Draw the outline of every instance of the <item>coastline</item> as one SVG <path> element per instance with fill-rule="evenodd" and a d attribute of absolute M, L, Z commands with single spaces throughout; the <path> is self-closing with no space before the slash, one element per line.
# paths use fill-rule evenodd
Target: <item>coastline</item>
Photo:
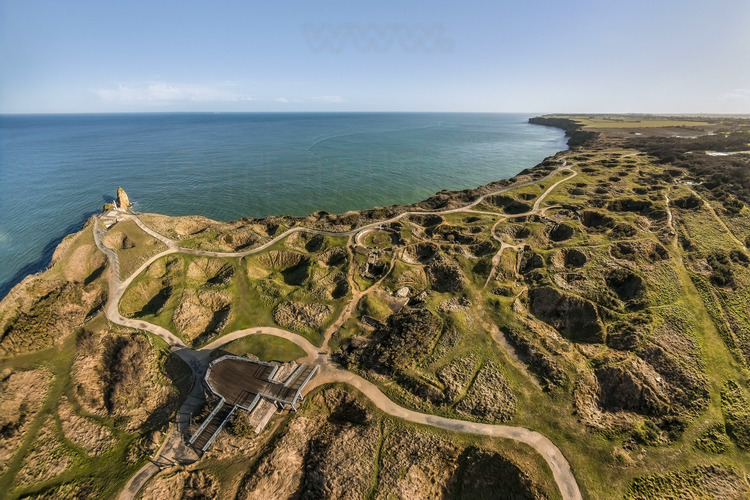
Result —
<path fill-rule="evenodd" d="M 545 116 L 529 117 L 528 122 L 535 125 L 548 126 L 562 130 L 568 138 L 568 149 L 557 151 L 554 155 L 544 158 L 540 163 L 522 170 L 512 177 L 499 179 L 477 187 L 459 190 L 444 189 L 423 200 L 409 204 L 394 204 L 332 214 L 321 210 L 314 211 L 302 216 L 295 216 L 284 214 L 274 214 L 261 217 L 240 217 L 229 220 L 213 219 L 199 213 L 187 215 L 167 215 L 157 212 L 141 212 L 146 214 L 151 213 L 173 218 L 201 217 L 218 224 L 229 224 L 239 221 L 247 221 L 260 222 L 268 220 L 284 221 L 295 226 L 307 227 L 320 229 L 321 222 L 324 226 L 340 226 L 341 221 L 358 217 L 365 224 L 387 219 L 409 210 L 435 211 L 456 208 L 469 203 L 481 196 L 495 190 L 528 180 L 523 176 L 531 176 L 531 180 L 545 175 L 538 171 L 552 162 L 560 155 L 571 149 L 571 133 L 576 138 L 578 133 L 569 126 L 574 123 L 569 120 L 558 120 L 553 123 L 545 123 Z M 83 218 L 72 224 L 61 234 L 47 242 L 40 257 L 22 267 L 9 279 L 0 283 L 0 301 L 7 297 L 13 289 L 28 277 L 42 273 L 51 267 L 55 250 L 67 237 L 79 233 L 98 212 L 88 211 Z M 353 229 L 350 225 L 346 230 Z"/>

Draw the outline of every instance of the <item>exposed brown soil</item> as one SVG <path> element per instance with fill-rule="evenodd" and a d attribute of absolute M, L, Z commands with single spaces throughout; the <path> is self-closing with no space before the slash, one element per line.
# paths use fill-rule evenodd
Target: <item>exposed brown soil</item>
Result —
<path fill-rule="evenodd" d="M 495 452 L 481 448 L 463 446 L 431 432 L 386 422 L 380 425 L 371 412 L 349 394 L 339 389 L 326 389 L 314 395 L 311 410 L 303 412 L 290 422 L 284 435 L 245 477 L 236 498 L 244 499 L 289 498 L 359 499 L 374 491 L 376 498 L 430 499 L 435 498 L 492 498 L 500 491 L 506 492 L 510 498 L 529 499 L 545 498 L 543 492 L 517 464 Z M 377 462 L 378 474 L 374 474 Z"/>
<path fill-rule="evenodd" d="M 71 457 L 66 454 L 66 450 L 53 431 L 55 425 L 52 417 L 47 417 L 41 427 L 28 454 L 27 454 L 15 480 L 17 485 L 29 485 L 53 478 L 68 469 L 72 462 Z"/>
<path fill-rule="evenodd" d="M 333 389 L 325 391 L 315 396 L 315 404 L 324 408 L 329 417 L 299 415 L 290 423 L 286 433 L 270 454 L 263 459 L 254 473 L 247 476 L 237 497 L 245 499 L 288 498 L 335 498 L 356 499 L 364 497 L 370 486 L 377 451 L 378 431 L 377 426 L 371 424 L 372 416 L 362 405 L 345 392 Z"/>
<path fill-rule="evenodd" d="M 426 264 L 432 261 L 440 252 L 439 247 L 433 243 L 427 242 L 422 242 L 406 247 L 402 255 L 403 260 L 408 263 L 415 264 Z"/>
<path fill-rule="evenodd" d="M 264 220 L 246 219 L 230 222 L 215 221 L 202 216 L 169 217 L 158 214 L 142 214 L 138 216 L 143 222 L 156 231 L 174 240 L 185 240 L 189 241 L 193 238 L 197 239 L 199 248 L 212 251 L 235 251 L 247 249 L 266 241 L 277 231 L 279 223 L 277 218 L 270 217 Z"/>
<path fill-rule="evenodd" d="M 191 261 L 187 268 L 186 277 L 190 280 L 202 283 L 207 283 L 213 285 L 223 285 L 229 283 L 234 273 L 234 268 L 224 260 L 204 257 L 200 257 Z"/>
<path fill-rule="evenodd" d="M 228 293 L 215 290 L 201 290 L 197 292 L 191 288 L 186 288 L 183 292 L 179 303 L 173 313 L 173 321 L 178 330 L 183 336 L 192 341 L 201 336 L 211 336 L 220 333 L 228 323 L 231 312 L 231 297 Z"/>
<path fill-rule="evenodd" d="M 132 430 L 159 426 L 173 413 L 177 404 L 177 392 L 161 372 L 156 353 L 144 336 L 135 334 L 118 335 L 105 332 L 85 332 L 78 338 L 77 355 L 71 370 L 78 400 L 86 411 L 96 415 L 120 417 L 126 430 Z"/>
<path fill-rule="evenodd" d="M 471 305 L 470 301 L 464 297 L 454 297 L 443 302 L 439 306 L 439 310 L 443 312 L 454 311 L 464 311 L 469 309 Z"/>
<path fill-rule="evenodd" d="M 602 342 L 604 338 L 604 332 L 595 304 L 583 298 L 562 292 L 550 286 L 537 287 L 529 290 L 530 310 L 536 317 L 552 326 L 562 334 L 572 340 L 582 342 Z"/>
<path fill-rule="evenodd" d="M 587 261 L 586 255 L 582 252 L 576 249 L 566 249 L 562 251 L 564 265 L 567 267 L 581 267 L 585 265 Z"/>
<path fill-rule="evenodd" d="M 427 499 L 438 498 L 457 498 L 464 499 L 489 498 L 540 499 L 547 497 L 532 480 L 529 474 L 512 461 L 495 452 L 471 446 L 465 448 L 441 437 L 425 432 L 397 428 L 387 434 L 382 447 L 387 451 L 382 459 L 377 498 Z"/>
<path fill-rule="evenodd" d="M 285 246 L 294 248 L 296 250 L 302 252 L 309 252 L 313 253 L 321 250 L 325 242 L 325 238 L 322 235 L 305 232 L 294 232 L 287 237 L 284 241 Z"/>
<path fill-rule="evenodd" d="M 648 264 L 657 262 L 663 260 L 669 259 L 669 255 L 667 251 L 661 244 L 649 241 L 625 241 L 615 243 L 609 247 L 609 253 L 613 258 L 632 261 L 637 261 Z"/>
<path fill-rule="evenodd" d="M 63 396 L 59 403 L 58 410 L 58 414 L 60 418 L 62 430 L 66 438 L 78 446 L 83 447 L 90 455 L 100 455 L 112 446 L 114 442 L 112 433 L 108 428 L 98 424 L 92 420 L 77 414 L 76 414 L 67 397 Z"/>
<path fill-rule="evenodd" d="M 216 222 L 203 216 L 194 216 L 172 217 L 166 216 L 159 214 L 141 214 L 140 217 L 142 221 L 157 232 L 172 237 L 178 237 L 183 238 L 201 232 Z"/>
<path fill-rule="evenodd" d="M 630 238 L 636 235 L 638 230 L 633 226 L 627 223 L 619 222 L 614 225 L 610 231 L 610 237 L 617 239 L 625 239 Z"/>
<path fill-rule="evenodd" d="M 614 224 L 614 219 L 605 213 L 593 210 L 585 210 L 581 216 L 581 223 L 589 230 L 601 230 L 612 227 Z"/>
<path fill-rule="evenodd" d="M 106 257 L 92 244 L 82 244 L 72 252 L 72 254 L 65 260 L 65 264 L 63 268 L 63 275 L 67 281 L 75 283 L 85 283 L 102 274 L 106 265 Z"/>
<path fill-rule="evenodd" d="M 426 269 L 426 273 L 432 287 L 439 292 L 455 292 L 463 289 L 465 278 L 463 272 L 458 264 L 445 259 L 441 259 L 432 262 Z"/>
<path fill-rule="evenodd" d="M 424 290 L 428 285 L 428 281 L 427 276 L 423 268 L 419 267 L 414 267 L 400 274 L 397 279 L 398 288 L 407 287 L 418 292 Z"/>
<path fill-rule="evenodd" d="M 202 470 L 194 471 L 168 471 L 150 481 L 140 497 L 144 500 L 202 500 L 214 498 L 218 498 L 218 483 L 211 475 Z"/>
<path fill-rule="evenodd" d="M 530 230 L 526 227 L 521 225 L 515 224 L 511 224 L 498 227 L 498 232 L 502 234 L 506 235 L 512 240 L 522 240 L 528 238 L 531 234 Z"/>
<path fill-rule="evenodd" d="M 574 234 L 574 229 L 569 225 L 564 223 L 560 223 L 554 225 L 550 230 L 548 234 L 550 240 L 556 242 L 560 242 L 568 240 L 572 238 Z"/>
<path fill-rule="evenodd" d="M 506 195 L 494 195 L 496 196 L 491 196 L 486 199 L 487 203 L 502 209 L 505 213 L 513 215 L 525 213 L 530 211 L 533 208 L 528 204 Z"/>
<path fill-rule="evenodd" d="M 113 230 L 109 231 L 102 239 L 103 243 L 108 247 L 115 250 L 125 250 L 133 248 L 136 246 L 135 242 L 130 239 L 126 234 L 113 228 Z"/>
<path fill-rule="evenodd" d="M 416 433 L 403 430 L 396 430 L 388 435 L 382 446 L 391 451 L 386 454 L 383 462 L 378 493 L 378 498 L 397 498 L 410 499 L 445 498 L 453 485 L 453 475 L 458 465 L 459 448 L 449 441 L 426 433 Z"/>
<path fill-rule="evenodd" d="M 274 309 L 273 316 L 275 322 L 282 327 L 295 330 L 316 329 L 323 325 L 333 311 L 332 307 L 326 304 L 308 303 L 286 301 L 281 303 Z"/>
<path fill-rule="evenodd" d="M 638 275 L 630 271 L 621 268 L 609 271 L 605 277 L 605 281 L 610 290 L 616 295 L 618 299 L 626 304 L 626 306 L 632 309 L 637 309 L 643 307 L 646 302 L 646 287 L 643 279 Z"/>
<path fill-rule="evenodd" d="M 8 462 L 17 450 L 19 445 L 25 437 L 34 418 L 39 411 L 46 397 L 52 376 L 48 371 L 42 369 L 12 372 L 6 368 L 0 375 L 0 471 L 4 470 Z"/>
<path fill-rule="evenodd" d="M 62 341 L 78 328 L 90 314 L 102 306 L 106 298 L 106 293 L 102 284 L 97 282 L 87 285 L 47 279 L 38 274 L 28 277 L 12 289 L 0 305 L 0 356 L 4 356 L 46 348 Z"/>
<path fill-rule="evenodd" d="M 456 407 L 456 412 L 470 415 L 481 421 L 490 422 L 503 422 L 512 418 L 516 408 L 516 399 L 498 366 L 491 362 L 484 364 L 475 378 L 464 399 L 460 401 Z"/>
<path fill-rule="evenodd" d="M 260 264 L 268 268 L 273 269 L 282 270 L 294 267 L 299 265 L 308 260 L 303 254 L 297 252 L 287 251 L 281 251 L 275 250 L 261 254 L 257 259 Z"/>
<path fill-rule="evenodd" d="M 345 273 L 337 270 L 333 270 L 328 272 L 324 270 L 316 270 L 313 274 L 309 285 L 309 289 L 312 296 L 321 300 L 335 300 L 340 299 L 349 293 L 350 287 Z"/>
<path fill-rule="evenodd" d="M 343 265 L 347 260 L 347 253 L 345 249 L 341 247 L 332 247 L 327 249 L 320 254 L 319 262 L 324 265 L 328 267 L 335 267 Z"/>
<path fill-rule="evenodd" d="M 594 373 L 598 383 L 599 391 L 599 403 L 602 408 L 610 411 L 627 410 L 645 414 L 657 415 L 665 413 L 670 399 L 668 395 L 669 387 L 652 367 L 639 358 L 635 357 L 612 356 L 595 369 Z"/>
<path fill-rule="evenodd" d="M 434 214 L 423 215 L 411 214 L 407 216 L 407 220 L 421 226 L 426 227 L 435 226 L 444 222 L 444 218 L 439 215 Z"/>
<path fill-rule="evenodd" d="M 459 396 L 466 390 L 474 375 L 476 370 L 477 360 L 477 356 L 468 356 L 455 359 L 448 365 L 439 370 L 437 373 L 438 379 L 446 386 L 444 390 L 446 401 L 450 403 L 455 402 Z"/>
<path fill-rule="evenodd" d="M 426 233 L 435 241 L 451 243 L 457 243 L 463 245 L 471 245 L 477 243 L 478 239 L 471 234 L 473 234 L 471 228 L 467 228 L 446 224 L 443 224 L 426 229 Z"/>

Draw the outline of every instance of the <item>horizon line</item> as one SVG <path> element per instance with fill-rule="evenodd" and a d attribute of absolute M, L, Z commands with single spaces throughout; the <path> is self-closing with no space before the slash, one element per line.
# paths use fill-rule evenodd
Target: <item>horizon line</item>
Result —
<path fill-rule="evenodd" d="M 691 116 L 722 117 L 750 118 L 750 113 L 683 112 L 676 113 L 670 112 L 551 112 L 509 111 L 437 111 L 353 110 L 299 110 L 265 111 L 176 111 L 92 111 L 70 112 L 0 112 L 0 116 L 39 116 L 72 115 L 130 115 L 185 114 L 328 114 L 525 114 L 539 116 L 552 116 L 556 115 L 565 116 L 605 116 L 609 115 L 620 116 L 678 116 L 687 117 Z"/>

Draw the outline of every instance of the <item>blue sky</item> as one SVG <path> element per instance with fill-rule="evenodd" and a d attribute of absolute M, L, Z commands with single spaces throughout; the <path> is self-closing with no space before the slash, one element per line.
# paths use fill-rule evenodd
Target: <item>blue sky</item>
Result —
<path fill-rule="evenodd" d="M 136 112 L 151 111 L 404 111 L 750 113 L 750 4 L 747 0 L 681 1 L 500 0 L 476 2 L 342 1 L 160 1 L 0 0 L 0 113 Z"/>

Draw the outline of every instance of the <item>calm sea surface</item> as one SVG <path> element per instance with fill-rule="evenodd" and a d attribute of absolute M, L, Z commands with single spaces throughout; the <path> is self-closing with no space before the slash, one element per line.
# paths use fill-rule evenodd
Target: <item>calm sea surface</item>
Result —
<path fill-rule="evenodd" d="M 54 247 L 65 234 L 78 229 L 87 217 L 113 198 L 117 185 L 123 185 L 138 211 L 176 215 L 199 214 L 222 220 L 277 214 L 303 215 L 319 209 L 334 213 L 391 204 L 417 202 L 442 189 L 465 189 L 511 176 L 566 147 L 561 130 L 527 124 L 528 114 L 420 114 L 372 113 L 319 114 L 184 114 L 0 116 L 0 297 L 26 274 L 44 269 Z"/>

